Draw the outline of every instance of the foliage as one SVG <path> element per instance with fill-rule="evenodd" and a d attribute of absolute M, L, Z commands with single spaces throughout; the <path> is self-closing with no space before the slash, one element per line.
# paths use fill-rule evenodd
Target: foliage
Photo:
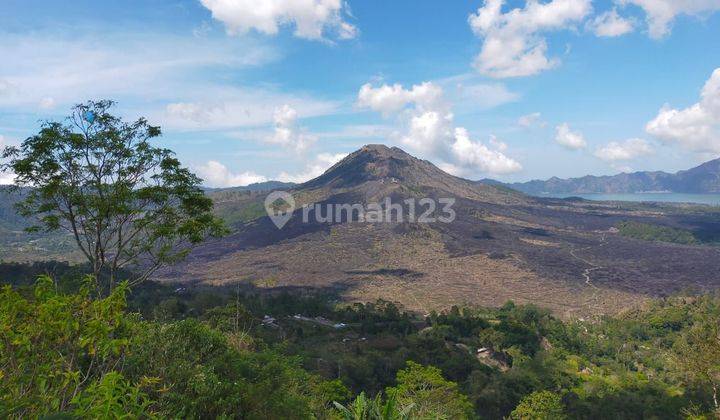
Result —
<path fill-rule="evenodd" d="M 76 410 L 92 413 L 101 404 L 107 405 L 113 398 L 124 401 L 132 395 L 136 405 L 128 404 L 127 409 L 133 411 L 143 411 L 146 405 L 135 385 L 110 375 L 124 357 L 135 324 L 125 313 L 126 284 L 122 283 L 105 299 L 90 300 L 92 281 L 89 276 L 78 294 L 64 295 L 56 293 L 53 281 L 48 277 L 40 277 L 32 300 L 24 298 L 9 286 L 4 286 L 0 292 L 0 389 L 0 417 L 32 417 L 43 414 Z M 115 393 L 129 394 L 127 398 Z"/>
<path fill-rule="evenodd" d="M 404 407 L 400 407 L 394 394 L 390 394 L 384 402 L 381 394 L 378 394 L 375 399 L 371 399 L 366 396 L 364 392 L 361 392 L 354 401 L 346 406 L 334 401 L 334 404 L 344 420 L 406 420 L 414 417 L 413 412 L 414 404 L 410 404 Z"/>
<path fill-rule="evenodd" d="M 677 297 L 654 300 L 642 308 L 615 317 L 562 321 L 540 308 L 509 303 L 498 309 L 456 308 L 420 319 L 387 302 L 343 305 L 327 295 L 267 294 L 251 288 L 179 288 L 147 282 L 128 293 L 129 303 L 114 294 L 106 299 L 91 300 L 92 282 L 43 278 L 34 289 L 4 287 L 1 297 L 0 417 L 33 417 L 63 413 L 85 417 L 122 416 L 268 418 L 469 418 L 541 418 L 548 410 L 547 418 L 650 418 L 714 418 L 713 392 L 718 380 L 718 321 L 720 317 L 720 296 Z M 81 384 L 61 382 L 68 372 L 78 372 Z M 25 336 L 42 352 L 32 352 L 22 344 Z M 275 319 L 271 326 L 261 322 L 267 314 Z M 147 318 L 128 313 L 128 306 Z M 91 337 L 80 344 L 78 335 Z"/>
<path fill-rule="evenodd" d="M 76 106 L 65 123 L 45 122 L 37 135 L 28 138 L 18 147 L 7 147 L 2 155 L 10 161 L 0 169 L 8 169 L 16 174 L 15 182 L 18 188 L 27 187 L 17 207 L 22 216 L 37 218 L 39 225 L 33 229 L 62 230 L 71 233 L 78 248 L 87 259 L 96 278 L 104 271 L 108 272 L 106 290 L 110 290 L 115 284 L 117 271 L 125 266 L 141 264 L 144 270 L 135 280 L 142 281 L 161 265 L 181 259 L 187 254 L 190 245 L 201 241 L 209 235 L 219 235 L 224 231 L 222 223 L 212 215 L 213 203 L 199 187 L 201 180 L 182 166 L 171 151 L 151 146 L 151 140 L 161 134 L 159 127 L 152 126 L 143 118 L 129 123 L 109 113 L 114 103 L 110 101 L 89 102 Z"/>
<path fill-rule="evenodd" d="M 149 410 L 151 402 L 140 388 L 126 381 L 120 373 L 111 371 L 98 380 L 92 383 L 84 390 L 74 398 L 72 402 L 75 407 L 72 413 L 81 418 L 126 419 L 133 419 L 145 417 L 149 418 L 154 417 Z"/>
<path fill-rule="evenodd" d="M 653 224 L 643 223 L 631 221 L 626 221 L 617 224 L 620 234 L 625 236 L 641 240 L 667 242 L 690 245 L 698 243 L 697 239 L 692 232 L 687 230 Z"/>
<path fill-rule="evenodd" d="M 132 351 L 127 361 L 127 369 L 131 376 L 148 375 L 158 378 L 159 390 L 150 396 L 157 401 L 156 407 L 160 412 L 171 413 L 183 418 L 231 417 L 242 412 L 243 418 L 308 418 L 314 413 L 326 411 L 331 401 L 348 397 L 345 389 L 321 380 L 302 370 L 295 359 L 283 357 L 273 351 L 260 351 L 256 352 L 232 349 L 225 335 L 195 320 L 190 319 L 170 324 L 147 323 L 134 339 L 131 347 Z"/>
<path fill-rule="evenodd" d="M 33 297 L 26 298 L 7 285 L 0 292 L 0 417 L 18 418 L 63 415 L 97 418 L 175 417 L 190 418 L 222 417 L 229 418 L 325 418 L 332 412 L 331 401 L 346 401 L 350 396 L 340 381 L 325 380 L 302 369 L 297 358 L 288 357 L 268 349 L 233 348 L 233 332 L 223 333 L 193 319 L 169 323 L 141 321 L 134 315 L 126 312 L 127 283 L 120 283 L 106 299 L 91 299 L 93 283 L 89 276 L 78 293 L 62 294 L 57 292 L 55 282 L 42 276 L 35 287 Z"/>
<path fill-rule="evenodd" d="M 566 418 L 560 395 L 549 391 L 537 391 L 523 398 L 520 403 L 510 415 L 510 419 L 515 420 L 562 420 Z"/>
<path fill-rule="evenodd" d="M 400 405 L 407 406 L 414 404 L 412 413 L 414 418 L 451 419 L 473 418 L 473 407 L 466 396 L 461 393 L 457 384 L 446 380 L 438 368 L 430 366 L 424 366 L 408 360 L 407 368 L 397 373 L 397 386 L 388 389 L 387 394 L 395 397 Z"/>
<path fill-rule="evenodd" d="M 720 387 L 720 326 L 717 311 L 711 309 L 701 313 L 699 319 L 690 327 L 676 344 L 677 362 L 686 376 L 687 380 L 696 381 L 703 386 L 708 386 L 712 391 L 713 408 L 716 414 L 720 416 L 720 408 L 718 400 L 718 391 Z"/>

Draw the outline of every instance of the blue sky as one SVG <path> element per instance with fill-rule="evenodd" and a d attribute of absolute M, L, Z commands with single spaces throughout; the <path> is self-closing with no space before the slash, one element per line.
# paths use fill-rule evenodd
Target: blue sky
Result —
<path fill-rule="evenodd" d="M 73 104 L 89 99 L 110 98 L 119 101 L 117 112 L 130 119 L 142 115 L 164 128 L 161 144 L 172 149 L 212 186 L 228 186 L 269 179 L 300 181 L 315 176 L 344 155 L 369 142 L 396 145 L 453 173 L 473 179 L 491 177 L 508 181 L 614 173 L 632 170 L 680 170 L 720 155 L 720 70 L 720 0 L 611 0 L 475 1 L 207 0 L 97 1 L 3 0 L 0 15 L 0 144 L 14 144 L 37 131 L 39 120 L 62 118 Z"/>

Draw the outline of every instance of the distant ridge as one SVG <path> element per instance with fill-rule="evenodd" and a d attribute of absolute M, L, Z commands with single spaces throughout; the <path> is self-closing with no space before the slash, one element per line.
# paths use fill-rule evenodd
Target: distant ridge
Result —
<path fill-rule="evenodd" d="M 555 194 L 629 193 L 654 192 L 695 193 L 720 193 L 720 158 L 703 163 L 696 167 L 672 174 L 660 171 L 645 171 L 607 176 L 594 176 L 590 175 L 578 178 L 562 179 L 555 177 L 545 180 L 537 180 L 521 183 L 501 184 L 519 191 L 532 195 Z M 492 185 L 501 183 L 493 180 L 483 180 L 484 183 Z"/>
<path fill-rule="evenodd" d="M 287 182 L 275 181 L 272 180 L 270 181 L 261 182 L 257 183 L 253 183 L 246 186 L 229 187 L 223 188 L 205 188 L 205 190 L 210 192 L 229 191 L 262 191 L 283 190 L 291 188 L 297 184 L 291 182 Z"/>

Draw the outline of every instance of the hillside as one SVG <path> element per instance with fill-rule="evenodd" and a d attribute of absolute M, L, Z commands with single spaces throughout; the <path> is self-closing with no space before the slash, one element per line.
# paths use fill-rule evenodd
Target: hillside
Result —
<path fill-rule="evenodd" d="M 266 193 L 250 192 L 216 201 L 236 231 L 227 237 L 207 243 L 194 251 L 186 262 L 157 274 L 162 281 L 225 285 L 240 282 L 271 289 L 284 288 L 331 289 L 351 301 L 372 301 L 378 298 L 400 302 L 409 310 L 424 312 L 463 303 L 497 306 L 510 299 L 523 303 L 535 303 L 567 316 L 618 312 L 649 297 L 669 294 L 682 289 L 712 289 L 720 286 L 720 249 L 713 247 L 642 240 L 619 234 L 616 226 L 626 221 L 669 227 L 684 231 L 720 232 L 718 214 L 708 214 L 706 209 L 650 206 L 551 199 L 537 199 L 503 188 L 453 177 L 426 161 L 414 158 L 398 148 L 370 145 L 356 151 L 315 179 L 289 189 L 297 205 L 288 224 L 280 231 L 264 213 L 263 201 Z M 320 204 L 321 216 L 327 205 L 381 203 L 387 196 L 396 204 L 412 198 L 454 198 L 457 217 L 452 223 L 411 223 L 406 219 L 389 223 L 358 223 L 357 215 L 327 223 L 315 222 L 315 210 L 310 209 L 308 223 L 303 222 L 301 205 Z M 403 208 L 403 215 L 408 216 L 409 208 Z"/>
<path fill-rule="evenodd" d="M 71 237 L 67 234 L 39 232 L 30 234 L 24 231 L 33 224 L 29 221 L 16 213 L 15 205 L 21 198 L 24 191 L 13 191 L 7 186 L 0 185 L 0 261 L 35 261 L 53 258 L 65 261 L 80 261 L 80 253 L 76 250 Z"/>
<path fill-rule="evenodd" d="M 545 180 L 534 180 L 529 182 L 505 184 L 509 187 L 525 193 L 534 195 L 551 194 L 580 194 L 603 193 L 632 193 L 660 191 L 682 193 L 720 193 L 720 158 L 702 164 L 693 168 L 672 174 L 660 171 L 648 172 L 623 173 L 611 176 L 594 176 L 590 175 L 578 178 L 562 179 L 555 177 Z"/>
<path fill-rule="evenodd" d="M 253 183 L 245 186 L 241 186 L 224 188 L 205 188 L 206 192 L 212 193 L 232 191 L 263 191 L 280 190 L 289 189 L 297 184 L 291 182 L 271 181 L 264 181 L 266 182 Z"/>

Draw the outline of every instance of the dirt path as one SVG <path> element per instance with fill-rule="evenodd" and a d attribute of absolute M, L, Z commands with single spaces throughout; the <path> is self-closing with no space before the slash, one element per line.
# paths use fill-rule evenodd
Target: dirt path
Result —
<path fill-rule="evenodd" d="M 604 268 L 603 266 L 598 265 L 593 262 L 579 256 L 574 252 L 579 251 L 583 251 L 598 247 L 598 248 L 607 244 L 606 239 L 606 235 L 602 233 L 601 240 L 601 244 L 594 246 L 585 247 L 577 250 L 573 248 L 570 249 L 570 254 L 575 258 L 591 266 L 585 269 L 582 274 L 585 279 L 585 283 L 592 288 L 599 289 L 591 282 L 591 278 L 590 274 L 594 271 Z"/>

